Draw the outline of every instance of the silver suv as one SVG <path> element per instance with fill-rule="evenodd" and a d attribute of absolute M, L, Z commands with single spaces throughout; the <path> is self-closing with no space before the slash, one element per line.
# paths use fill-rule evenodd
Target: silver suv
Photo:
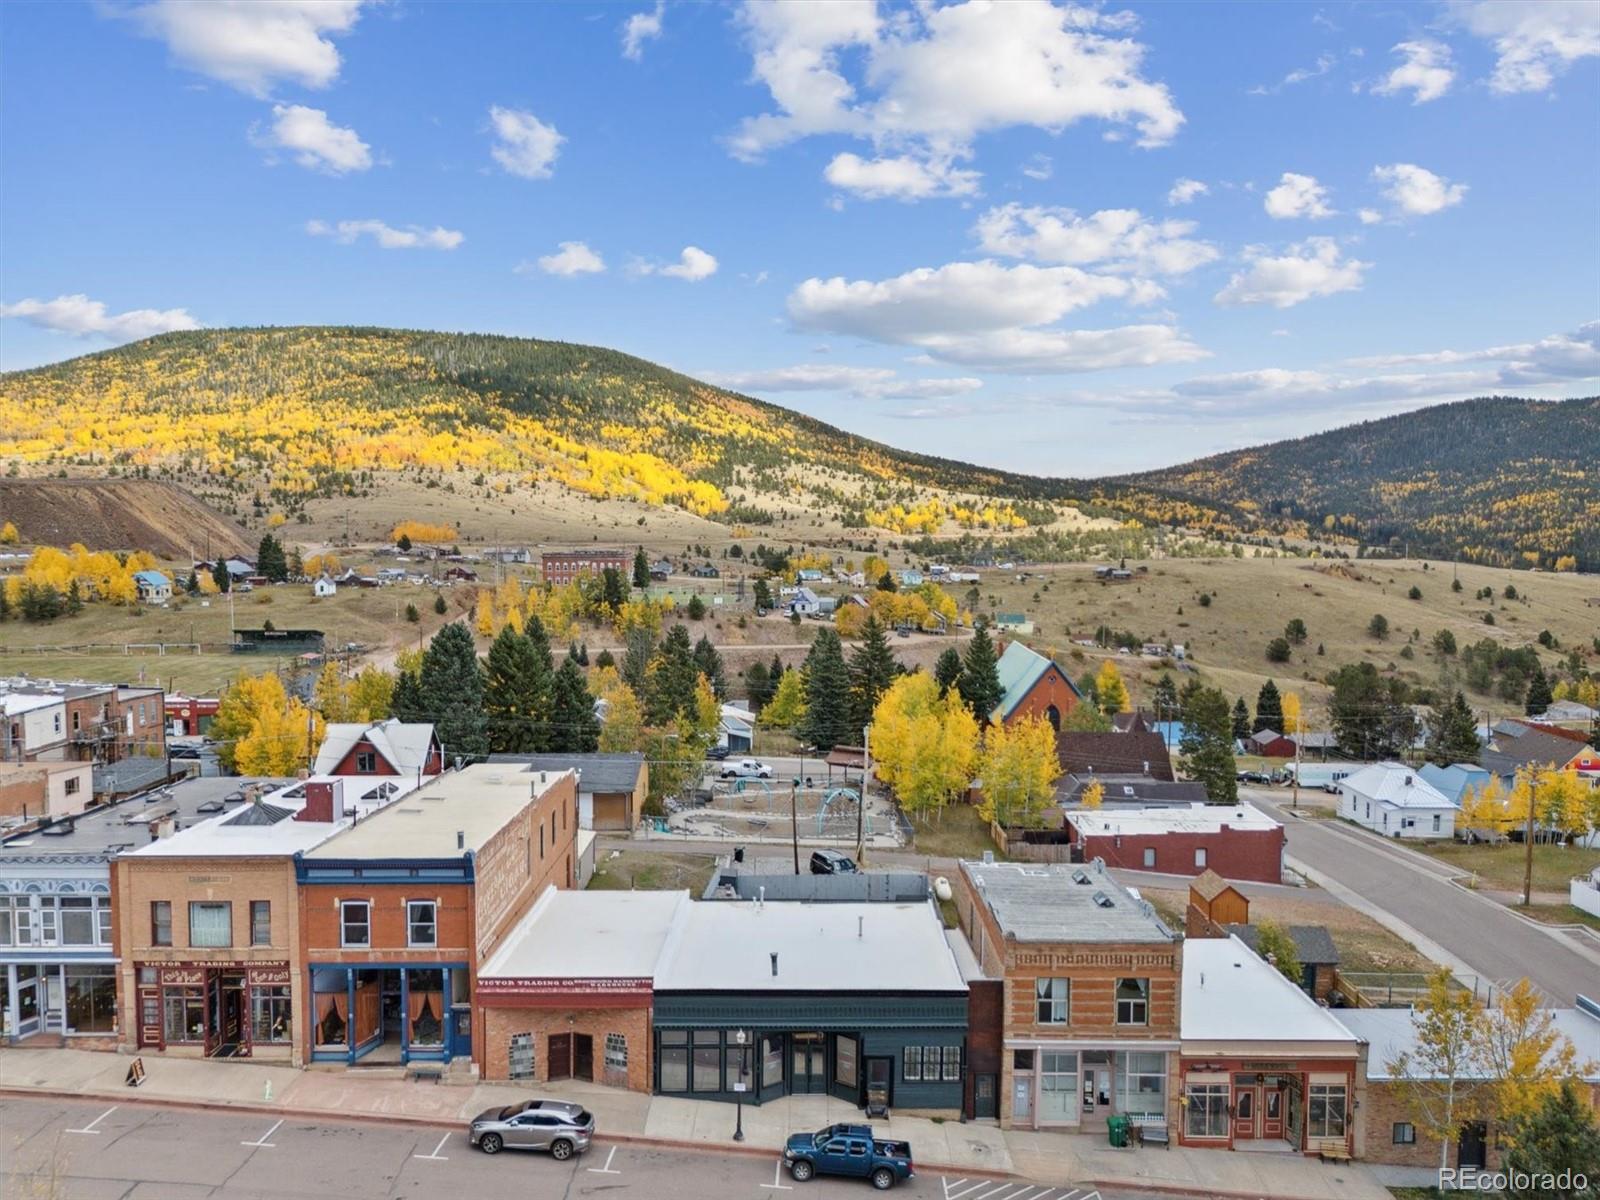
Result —
<path fill-rule="evenodd" d="M 503 1148 L 537 1150 L 548 1150 L 556 1160 L 565 1160 L 589 1148 L 595 1128 L 594 1116 L 577 1104 L 551 1100 L 534 1099 L 512 1106 L 488 1110 L 472 1120 L 469 1131 L 469 1143 L 488 1154 L 496 1154 Z"/>

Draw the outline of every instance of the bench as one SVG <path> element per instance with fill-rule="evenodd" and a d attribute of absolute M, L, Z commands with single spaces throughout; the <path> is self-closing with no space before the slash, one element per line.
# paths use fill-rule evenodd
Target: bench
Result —
<path fill-rule="evenodd" d="M 1170 1136 L 1168 1126 L 1164 1123 L 1137 1123 L 1134 1127 L 1140 1146 L 1159 1145 L 1164 1149 L 1170 1149 Z"/>
<path fill-rule="evenodd" d="M 1319 1159 L 1324 1162 L 1341 1163 L 1348 1163 L 1352 1162 L 1352 1156 L 1344 1140 L 1324 1140 L 1317 1145 L 1317 1151 Z"/>
<path fill-rule="evenodd" d="M 437 1084 L 442 1082 L 444 1071 L 443 1066 L 438 1064 L 409 1064 L 406 1071 L 406 1079 L 415 1082 L 429 1082 Z"/>

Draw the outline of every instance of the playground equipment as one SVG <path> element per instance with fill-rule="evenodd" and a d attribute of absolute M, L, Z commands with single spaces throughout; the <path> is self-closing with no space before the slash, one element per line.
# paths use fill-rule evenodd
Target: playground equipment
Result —
<path fill-rule="evenodd" d="M 854 788 L 836 787 L 827 792 L 819 809 L 817 817 L 817 832 L 819 836 L 824 834 L 830 810 L 838 800 L 844 800 L 855 805 L 859 809 L 862 803 L 860 794 Z M 863 834 L 870 836 L 873 832 L 871 812 L 863 812 L 862 817 Z"/>
<path fill-rule="evenodd" d="M 742 797 L 746 805 L 755 805 L 756 797 L 752 792 L 747 795 L 747 785 L 758 785 L 765 794 L 767 810 L 771 811 L 773 804 L 773 794 L 767 780 L 759 777 L 739 777 L 735 783 L 734 792 Z"/>

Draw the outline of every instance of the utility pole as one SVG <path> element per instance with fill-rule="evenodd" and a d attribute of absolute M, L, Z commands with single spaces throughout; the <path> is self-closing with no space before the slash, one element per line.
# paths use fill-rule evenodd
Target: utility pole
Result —
<path fill-rule="evenodd" d="M 1292 798 L 1292 808 L 1296 813 L 1298 809 L 1298 796 L 1300 783 L 1301 759 L 1301 741 L 1303 737 L 1303 731 L 1297 727 L 1295 734 L 1295 768 Z M 1303 719 L 1296 722 L 1303 725 Z"/>
<path fill-rule="evenodd" d="M 1528 811 L 1525 828 L 1525 870 L 1523 907 L 1531 906 L 1532 875 L 1533 867 L 1533 842 L 1535 822 L 1534 817 L 1536 806 L 1538 779 L 1538 772 L 1530 773 L 1529 784 Z"/>
<path fill-rule="evenodd" d="M 794 873 L 797 877 L 800 873 L 800 865 L 798 843 L 797 795 L 799 783 L 798 779 L 791 782 L 791 830 L 793 854 Z"/>
<path fill-rule="evenodd" d="M 856 858 L 858 865 L 863 865 L 864 853 L 864 812 L 867 801 L 868 782 L 870 775 L 870 725 L 863 727 L 863 764 L 860 791 L 858 799 L 858 812 Z"/>

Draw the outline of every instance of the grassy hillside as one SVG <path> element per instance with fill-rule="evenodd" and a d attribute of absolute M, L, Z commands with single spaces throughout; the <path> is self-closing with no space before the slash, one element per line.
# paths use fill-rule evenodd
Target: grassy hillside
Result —
<path fill-rule="evenodd" d="M 1126 483 L 1211 504 L 1256 510 L 1265 518 L 1303 521 L 1311 530 L 1344 531 L 1369 544 L 1389 543 L 1410 552 L 1506 566 L 1554 566 L 1571 557 L 1582 570 L 1600 570 L 1600 397 L 1547 403 L 1495 396 L 1439 406 L 1303 438 L 1210 457 L 1163 470 L 1126 477 Z"/>
<path fill-rule="evenodd" d="M 47 478 L 41 479 L 0 479 L 0 517 L 16 525 L 22 542 L 63 546 L 78 542 L 94 548 L 121 550 L 143 549 L 162 557 L 179 558 L 192 552 L 201 555 L 252 553 L 257 545 L 243 529 L 181 488 L 171 484 L 134 479 L 96 480 Z"/>

